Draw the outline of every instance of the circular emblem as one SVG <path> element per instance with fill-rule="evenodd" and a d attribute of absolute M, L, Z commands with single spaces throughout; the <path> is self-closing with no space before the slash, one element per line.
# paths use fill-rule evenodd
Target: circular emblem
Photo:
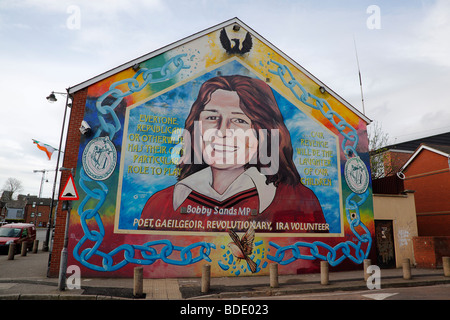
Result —
<path fill-rule="evenodd" d="M 366 166 L 362 160 L 358 157 L 354 157 L 347 160 L 344 171 L 345 177 L 347 184 L 353 192 L 359 194 L 363 193 L 367 190 L 369 182 L 369 174 Z"/>
<path fill-rule="evenodd" d="M 88 176 L 94 180 L 104 180 L 108 178 L 113 172 L 115 168 L 117 160 L 117 153 L 114 144 L 110 141 L 109 137 L 99 137 L 91 140 L 87 145 L 83 152 L 82 161 L 84 170 Z"/>

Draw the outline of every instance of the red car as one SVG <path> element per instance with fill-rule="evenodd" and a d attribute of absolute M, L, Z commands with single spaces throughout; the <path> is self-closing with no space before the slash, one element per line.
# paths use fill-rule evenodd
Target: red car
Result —
<path fill-rule="evenodd" d="M 32 250 L 34 240 L 36 239 L 36 229 L 33 224 L 19 223 L 14 223 L 10 224 L 7 224 L 0 227 L 0 251 L 4 251 L 8 252 L 9 248 L 9 244 L 13 242 L 16 243 L 16 252 L 20 252 L 22 244 L 22 242 L 27 241 L 28 250 Z"/>

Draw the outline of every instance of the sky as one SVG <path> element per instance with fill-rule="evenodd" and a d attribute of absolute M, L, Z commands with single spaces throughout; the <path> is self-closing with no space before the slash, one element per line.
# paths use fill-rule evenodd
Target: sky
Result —
<path fill-rule="evenodd" d="M 50 103 L 45 99 L 52 91 L 60 92 L 122 64 L 232 18 L 238 18 L 295 61 L 373 121 L 378 123 L 393 143 L 450 131 L 450 106 L 444 95 L 450 86 L 450 0 L 282 0 L 276 1 L 260 0 L 43 0 L 0 0 L 0 190 L 9 177 L 18 179 L 23 185 L 22 193 L 50 197 L 52 193 L 57 155 L 55 151 L 51 160 L 31 142 L 33 138 L 58 148 L 61 134 L 66 96 L 57 94 L 58 102 Z M 362 79 L 363 105 L 358 72 L 358 61 Z M 42 181 L 43 174 L 32 170 L 46 170 Z"/>

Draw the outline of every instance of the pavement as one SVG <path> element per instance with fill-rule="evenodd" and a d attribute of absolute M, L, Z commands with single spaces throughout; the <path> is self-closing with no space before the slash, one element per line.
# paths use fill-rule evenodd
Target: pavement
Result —
<path fill-rule="evenodd" d="M 225 277 L 211 277 L 210 290 L 206 293 L 201 293 L 201 278 L 155 279 L 143 279 L 144 298 L 137 298 L 133 297 L 134 278 L 81 278 L 80 289 L 67 289 L 59 292 L 57 278 L 47 278 L 47 269 L 49 253 L 40 250 L 36 253 L 28 252 L 26 256 L 16 255 L 14 260 L 8 260 L 8 255 L 0 255 L 0 300 L 103 300 L 107 299 L 136 300 L 199 300 L 236 299 L 244 297 L 262 297 L 323 292 L 368 290 L 362 270 L 334 272 L 330 269 L 328 285 L 321 285 L 320 274 L 279 275 L 278 280 L 279 284 L 278 288 L 271 288 L 269 276 Z M 403 269 L 381 269 L 381 275 L 380 284 L 382 289 L 395 287 L 424 286 L 443 284 L 450 284 L 450 277 L 445 277 L 442 269 L 427 269 L 411 268 L 412 279 L 408 280 L 403 279 Z"/>

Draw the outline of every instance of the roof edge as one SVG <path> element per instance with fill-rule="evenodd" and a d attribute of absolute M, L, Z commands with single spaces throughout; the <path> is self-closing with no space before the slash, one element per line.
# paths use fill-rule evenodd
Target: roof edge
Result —
<path fill-rule="evenodd" d="M 179 46 L 212 32 L 230 25 L 231 24 L 238 24 L 283 57 L 307 76 L 313 81 L 319 85 L 324 87 L 326 91 L 368 124 L 372 123 L 372 120 L 340 96 L 298 63 L 254 30 L 244 23 L 239 18 L 235 17 L 186 37 L 132 60 L 91 78 L 67 89 L 68 94 L 72 94 L 89 86 L 97 82 L 107 78 L 117 73 L 127 69 L 133 66 Z"/>
<path fill-rule="evenodd" d="M 76 85 L 67 89 L 70 94 L 74 93 L 87 87 L 97 82 L 107 78 L 117 73 L 132 67 L 136 64 L 143 62 L 156 56 L 172 49 L 178 46 L 182 45 L 202 36 L 211 32 L 215 30 L 226 26 L 233 23 L 239 23 L 245 25 L 237 18 L 233 18 L 216 25 L 198 32 L 189 36 L 176 41 L 169 44 L 158 49 L 148 53 L 141 56 L 116 67 L 91 78 Z"/>
<path fill-rule="evenodd" d="M 420 145 L 414 153 L 408 160 L 400 169 L 399 172 L 403 172 L 419 154 L 421 151 L 426 150 L 433 152 L 448 158 L 450 159 L 450 154 L 444 152 L 436 149 L 427 145 L 423 144 L 421 145 Z"/>

